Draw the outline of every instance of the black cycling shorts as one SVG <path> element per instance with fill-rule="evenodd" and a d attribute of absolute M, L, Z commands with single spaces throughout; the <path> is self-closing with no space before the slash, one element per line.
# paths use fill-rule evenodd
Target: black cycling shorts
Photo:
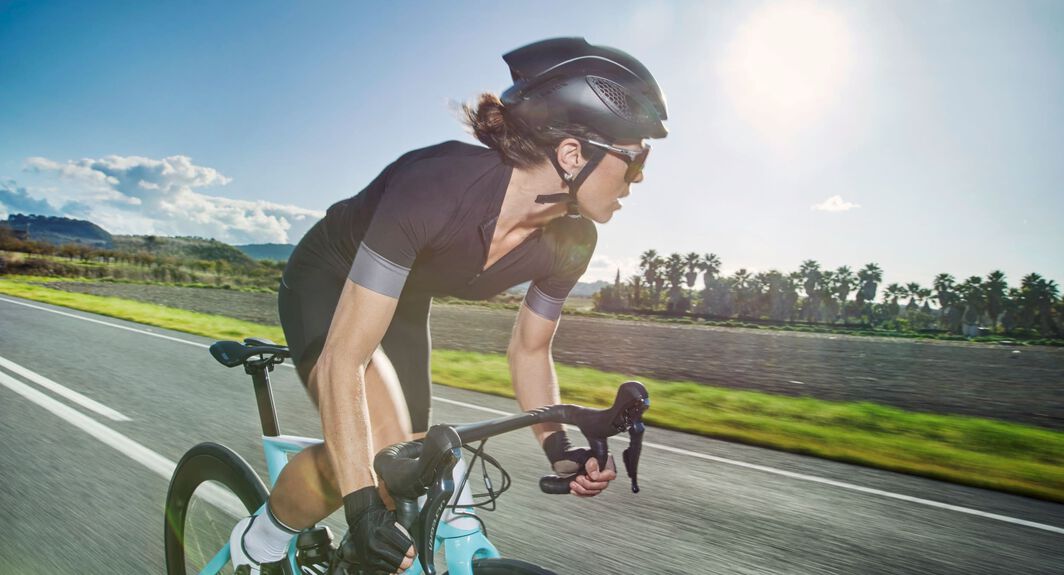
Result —
<path fill-rule="evenodd" d="M 280 320 L 291 354 L 301 381 L 306 386 L 311 372 L 323 349 L 328 331 L 346 279 L 323 269 L 309 266 L 290 265 L 282 279 L 278 295 L 278 308 Z M 430 348 L 428 318 L 431 298 L 402 298 L 394 318 L 381 343 L 384 353 L 392 363 L 399 378 L 415 433 L 427 431 L 430 419 L 431 401 Z"/>

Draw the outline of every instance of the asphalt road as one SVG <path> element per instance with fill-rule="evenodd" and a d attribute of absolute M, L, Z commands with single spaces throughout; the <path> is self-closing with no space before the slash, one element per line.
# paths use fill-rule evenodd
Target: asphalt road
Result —
<path fill-rule="evenodd" d="M 699 573 L 1064 573 L 1064 506 L 1024 498 L 650 428 L 641 468 L 642 492 L 634 496 L 621 481 L 595 500 L 541 495 L 535 481 L 546 467 L 528 432 L 518 432 L 491 440 L 489 448 L 513 476 L 515 484 L 494 513 L 483 513 L 492 540 L 506 556 L 534 560 L 561 573 L 688 574 Z M 206 339 L 0 296 L 0 573 L 163 573 L 162 510 L 170 470 L 185 450 L 201 441 L 216 441 L 234 448 L 261 471 L 264 467 L 250 382 L 241 371 L 224 369 L 208 356 Z M 496 416 L 484 409 L 516 411 L 510 400 L 436 386 L 434 421 L 465 422 Z M 283 432 L 317 435 L 317 419 L 292 370 L 282 366 L 273 375 Z M 93 412 L 80 397 L 99 403 Z"/>

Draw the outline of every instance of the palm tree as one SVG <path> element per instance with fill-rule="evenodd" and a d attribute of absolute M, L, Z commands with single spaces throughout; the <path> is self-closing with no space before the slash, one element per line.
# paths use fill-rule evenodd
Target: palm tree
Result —
<path fill-rule="evenodd" d="M 841 307 L 843 323 L 847 323 L 847 301 L 849 293 L 857 286 L 857 278 L 853 273 L 850 267 L 845 265 L 838 268 L 835 272 L 836 289 L 834 293 L 839 299 Z"/>
<path fill-rule="evenodd" d="M 651 292 L 650 294 L 651 298 L 650 306 L 652 310 L 657 304 L 664 282 L 664 277 L 660 273 L 660 268 L 664 265 L 664 260 L 657 254 L 656 250 L 650 249 L 641 254 L 640 259 L 640 268 L 647 285 Z"/>
<path fill-rule="evenodd" d="M 642 277 L 637 274 L 630 276 L 629 281 L 632 296 L 631 307 L 634 308 L 638 308 L 641 303 L 641 299 Z"/>
<path fill-rule="evenodd" d="M 641 254 L 639 267 L 644 278 L 651 285 L 656 277 L 657 266 L 656 261 L 659 257 L 655 249 L 649 249 Z"/>
<path fill-rule="evenodd" d="M 745 268 L 741 268 L 733 274 L 731 281 L 736 303 L 735 307 L 740 317 L 744 315 L 747 306 L 746 305 L 751 278 L 749 273 Z"/>
<path fill-rule="evenodd" d="M 1022 315 L 1025 320 L 1025 327 L 1031 327 L 1037 318 L 1040 333 L 1044 336 L 1048 336 L 1058 333 L 1059 329 L 1052 317 L 1052 309 L 1059 298 L 1059 288 L 1053 280 L 1046 280 L 1034 272 L 1024 277 L 1021 282 L 1022 303 L 1023 309 Z"/>
<path fill-rule="evenodd" d="M 837 320 L 837 309 L 838 305 L 834 295 L 837 290 L 837 282 L 834 272 L 829 270 L 824 270 L 821 274 L 816 292 L 818 303 L 823 302 L 823 308 L 820 319 L 833 323 Z"/>
<path fill-rule="evenodd" d="M 904 287 L 897 283 L 891 283 L 886 286 L 883 293 L 882 300 L 888 317 L 893 318 L 898 315 L 898 300 L 906 295 L 906 291 Z"/>
<path fill-rule="evenodd" d="M 698 253 L 692 252 L 685 255 L 685 263 L 687 271 L 685 275 L 685 280 L 688 288 L 693 288 L 698 274 L 701 259 Z"/>
<path fill-rule="evenodd" d="M 940 323 L 947 331 L 956 332 L 960 327 L 960 317 L 954 308 L 954 303 L 957 301 L 958 297 L 955 291 L 955 280 L 953 276 L 947 273 L 940 273 L 934 278 L 933 285 L 940 310 Z"/>
<path fill-rule="evenodd" d="M 817 302 L 817 287 L 820 281 L 821 275 L 819 263 L 814 260 L 806 260 L 802 262 L 799 270 L 804 280 L 803 286 L 807 297 L 806 304 L 806 321 L 811 323 L 816 315 Z"/>
<path fill-rule="evenodd" d="M 982 284 L 982 279 L 978 276 L 971 276 L 956 288 L 965 308 L 963 317 L 965 322 L 971 325 L 975 325 L 979 323 L 985 311 L 985 296 Z"/>
<path fill-rule="evenodd" d="M 877 263 L 869 263 L 858 272 L 858 280 L 860 285 L 856 295 L 857 303 L 863 314 L 867 312 L 866 306 L 866 302 L 874 302 L 878 284 L 882 279 L 882 271 Z M 872 314 L 868 313 L 869 319 Z"/>
<path fill-rule="evenodd" d="M 701 270 L 704 274 L 703 277 L 704 285 L 707 290 L 710 288 L 711 281 L 715 278 L 717 273 L 719 273 L 721 265 L 721 259 L 715 254 L 710 253 L 703 255 L 699 265 Z"/>
<path fill-rule="evenodd" d="M 905 285 L 906 296 L 910 298 L 910 300 L 906 307 L 910 309 L 918 307 L 917 300 L 922 287 L 916 282 L 910 282 Z"/>
<path fill-rule="evenodd" d="M 1004 273 L 999 270 L 995 270 L 988 274 L 984 286 L 984 291 L 986 295 L 986 302 L 987 308 L 992 324 L 992 329 L 995 333 L 997 330 L 998 319 L 1003 311 L 1006 294 L 1008 288 Z"/>
<path fill-rule="evenodd" d="M 684 271 L 684 261 L 681 255 L 677 253 L 672 253 L 665 262 L 665 277 L 669 285 L 669 291 L 668 300 L 673 309 L 675 309 L 683 295 L 682 286 Z"/>
<path fill-rule="evenodd" d="M 952 275 L 945 273 L 940 273 L 934 278 L 933 285 L 940 308 L 943 310 L 951 304 L 954 297 L 955 280 Z"/>

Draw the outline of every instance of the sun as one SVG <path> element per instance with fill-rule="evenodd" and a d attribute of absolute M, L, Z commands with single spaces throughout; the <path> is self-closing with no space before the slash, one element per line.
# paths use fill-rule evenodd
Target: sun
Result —
<path fill-rule="evenodd" d="M 723 82 L 735 106 L 748 121 L 770 136 L 785 136 L 816 121 L 839 95 L 851 64 L 851 41 L 845 20 L 837 13 L 809 2 L 799 1 L 782 1 L 768 4 L 754 11 L 739 28 L 726 51 L 721 69 Z"/>

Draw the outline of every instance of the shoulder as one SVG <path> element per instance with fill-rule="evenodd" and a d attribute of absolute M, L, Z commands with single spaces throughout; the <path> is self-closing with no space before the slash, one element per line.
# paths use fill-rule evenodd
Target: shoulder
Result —
<path fill-rule="evenodd" d="M 457 174 L 466 173 L 471 169 L 487 170 L 497 166 L 502 163 L 502 159 L 497 152 L 485 147 L 452 140 L 408 152 L 395 161 L 392 166 L 393 171 L 405 173 L 413 172 L 422 173 L 432 173 Z"/>
<path fill-rule="evenodd" d="M 545 230 L 545 235 L 549 240 L 554 252 L 556 268 L 563 270 L 584 269 L 590 261 L 597 243 L 597 228 L 593 222 L 585 218 L 576 218 L 562 217 L 551 222 Z"/>

